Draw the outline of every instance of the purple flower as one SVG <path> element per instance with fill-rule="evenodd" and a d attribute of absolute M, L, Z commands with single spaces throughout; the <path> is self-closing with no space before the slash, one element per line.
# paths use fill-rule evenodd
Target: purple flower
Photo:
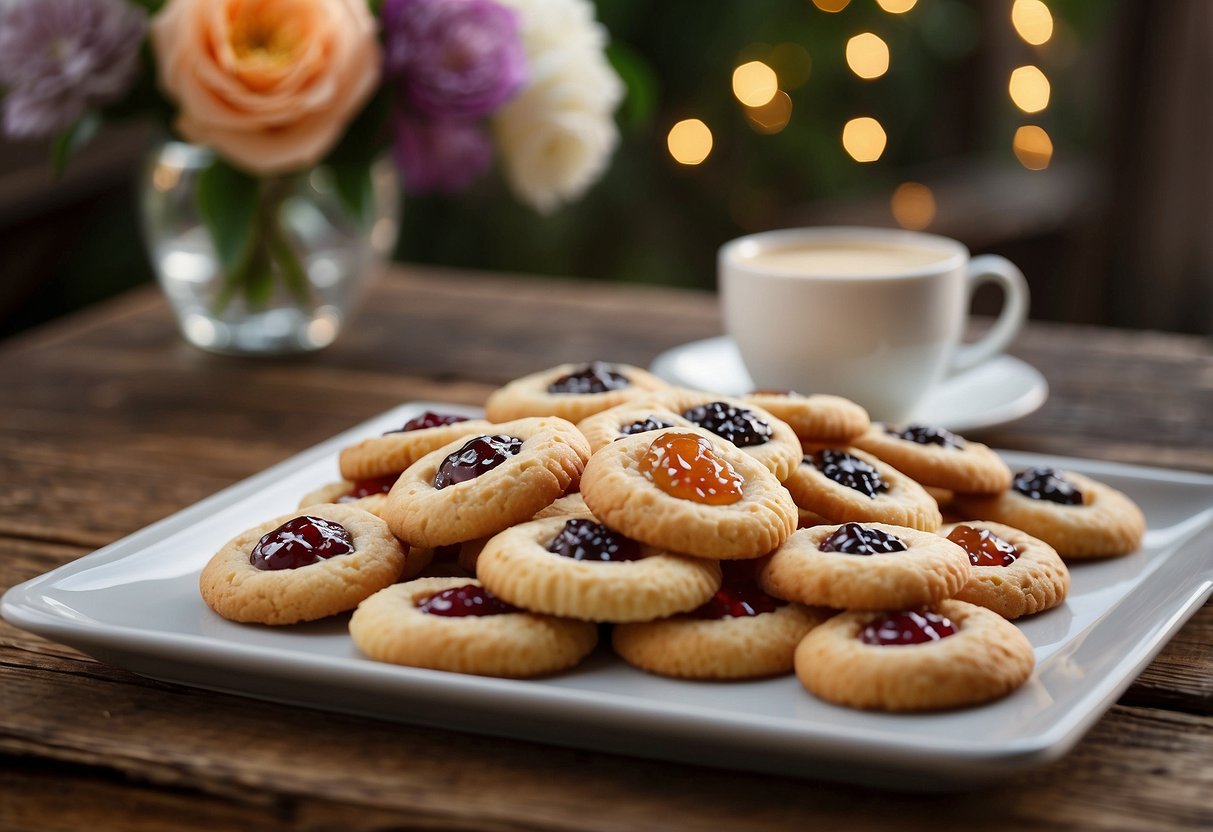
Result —
<path fill-rule="evenodd" d="M 146 26 L 145 11 L 122 0 L 0 0 L 0 88 L 4 88 L 3 130 L 11 138 L 29 138 L 50 135 L 71 125 L 88 109 L 113 102 L 127 91 L 138 68 L 139 50 Z"/>
<path fill-rule="evenodd" d="M 385 48 L 385 75 L 396 83 L 405 106 L 434 117 L 475 118 L 488 115 L 515 94 L 527 80 L 526 56 L 519 34 L 516 12 L 491 0 L 385 0 L 382 13 Z"/>
<path fill-rule="evenodd" d="M 493 145 L 484 127 L 473 121 L 450 119 L 422 120 L 398 111 L 394 119 L 394 160 L 402 175 L 406 193 L 423 193 L 436 191 L 454 193 L 461 191 L 488 170 L 493 158 Z"/>

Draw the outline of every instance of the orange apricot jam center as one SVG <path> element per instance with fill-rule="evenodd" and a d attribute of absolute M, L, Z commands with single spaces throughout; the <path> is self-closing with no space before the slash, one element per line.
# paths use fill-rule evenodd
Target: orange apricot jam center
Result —
<path fill-rule="evenodd" d="M 960 545 L 968 554 L 973 566 L 1009 566 L 1021 555 L 1014 545 L 986 529 L 978 529 L 965 525 L 957 525 L 948 536 L 948 540 Z"/>
<path fill-rule="evenodd" d="M 653 441 L 640 463 L 640 471 L 663 491 L 674 497 L 708 505 L 727 505 L 742 500 L 744 480 L 728 461 L 720 458 L 714 453 L 709 441 L 694 434 L 678 433 L 666 433 Z"/>

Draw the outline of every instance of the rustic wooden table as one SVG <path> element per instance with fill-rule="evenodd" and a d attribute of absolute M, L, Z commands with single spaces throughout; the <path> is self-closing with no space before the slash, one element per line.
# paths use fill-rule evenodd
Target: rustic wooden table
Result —
<path fill-rule="evenodd" d="M 1072 753 L 1054 765 L 960 796 L 920 796 L 582 752 L 315 712 L 150 681 L 0 623 L 0 829 L 488 829 L 492 830 L 869 828 L 932 829 L 967 827 L 1145 829 L 1213 826 L 1213 605 L 1205 605 Z M 180 340 L 161 296 L 149 288 L 0 345 L 0 591 L 70 561 L 405 400 L 432 399 L 476 403 L 506 379 L 562 361 L 601 357 L 644 365 L 664 348 L 721 331 L 713 296 L 699 293 L 400 268 L 381 283 L 347 335 L 321 355 L 274 361 L 218 357 L 193 350 Z M 1213 346 L 1191 337 L 1031 324 L 1013 350 L 1048 376 L 1051 398 L 1037 414 L 979 436 L 996 447 L 1213 471 Z"/>

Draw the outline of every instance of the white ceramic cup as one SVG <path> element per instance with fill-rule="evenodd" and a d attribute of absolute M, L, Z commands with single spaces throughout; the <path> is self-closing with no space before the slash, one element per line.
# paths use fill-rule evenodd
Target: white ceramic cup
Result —
<path fill-rule="evenodd" d="M 964 245 L 949 238 L 916 232 L 872 228 L 824 227 L 777 230 L 741 237 L 723 245 L 718 254 L 719 284 L 726 332 L 735 340 L 755 388 L 841 395 L 862 404 L 876 420 L 905 420 L 935 385 L 949 375 L 968 369 L 1004 351 L 1023 325 L 1028 309 L 1028 288 L 1021 271 L 1005 258 L 992 255 L 972 257 Z M 986 281 L 999 284 L 1005 293 L 1001 313 L 988 333 L 974 344 L 961 343 L 973 291 Z"/>

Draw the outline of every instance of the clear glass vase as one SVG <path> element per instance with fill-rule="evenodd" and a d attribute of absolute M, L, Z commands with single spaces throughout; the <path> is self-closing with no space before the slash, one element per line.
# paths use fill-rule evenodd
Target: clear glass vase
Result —
<path fill-rule="evenodd" d="M 333 173 L 324 167 L 285 177 L 265 178 L 257 183 L 264 200 L 251 236 L 250 249 L 277 255 L 255 258 L 238 275 L 225 270 L 199 207 L 199 177 L 215 160 L 210 150 L 185 143 L 171 142 L 161 145 L 151 156 L 142 184 L 142 216 L 145 241 L 155 273 L 177 317 L 184 339 L 197 347 L 222 354 L 276 355 L 315 351 L 333 343 L 396 242 L 398 227 L 399 186 L 388 161 L 372 166 L 368 203 L 358 217 L 341 197 Z"/>

